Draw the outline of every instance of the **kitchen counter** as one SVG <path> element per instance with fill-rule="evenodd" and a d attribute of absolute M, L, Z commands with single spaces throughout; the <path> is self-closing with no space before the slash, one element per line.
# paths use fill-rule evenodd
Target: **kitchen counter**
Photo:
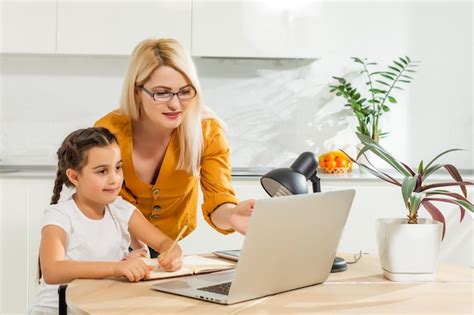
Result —
<path fill-rule="evenodd" d="M 0 178 L 55 178 L 56 166 L 52 165 L 0 165 Z M 318 177 L 325 181 L 355 180 L 360 181 L 382 181 L 369 173 L 361 173 L 357 168 L 353 172 L 345 174 L 328 174 L 318 171 Z M 240 180 L 256 180 L 272 169 L 270 168 L 234 168 L 232 171 L 232 178 Z M 451 176 L 443 169 L 429 177 L 429 181 L 452 180 Z M 459 169 L 460 173 L 464 180 L 474 181 L 474 169 Z M 385 170 L 389 175 L 398 178 L 402 177 L 392 170 Z"/>
<path fill-rule="evenodd" d="M 56 165 L 0 165 L 0 178 L 21 178 L 25 177 L 32 178 L 30 177 L 37 178 L 55 178 L 56 174 Z"/>

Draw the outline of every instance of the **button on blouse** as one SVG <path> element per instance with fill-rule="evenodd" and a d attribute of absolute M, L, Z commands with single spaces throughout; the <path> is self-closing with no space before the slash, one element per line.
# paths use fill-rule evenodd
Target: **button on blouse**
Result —
<path fill-rule="evenodd" d="M 221 233 L 226 234 L 233 232 L 233 230 L 223 230 L 214 225 L 210 218 L 213 211 L 223 203 L 230 203 L 237 204 L 238 200 L 231 185 L 231 173 L 229 149 L 223 130 L 216 119 L 206 119 L 202 121 L 203 147 L 200 169 L 200 176 L 194 176 L 188 172 L 176 169 L 178 164 L 180 148 L 178 135 L 174 131 L 164 156 L 162 165 L 156 182 L 152 184 L 142 181 L 135 172 L 132 157 L 132 124 L 130 118 L 115 111 L 108 114 L 96 122 L 95 126 L 108 128 L 117 137 L 121 151 L 123 162 L 124 183 L 120 194 L 126 200 L 134 204 L 150 222 L 162 230 L 165 234 L 174 239 L 185 224 L 189 225 L 185 236 L 195 229 L 196 223 L 199 182 L 203 192 L 203 203 L 201 207 L 204 218 L 208 224 Z"/>

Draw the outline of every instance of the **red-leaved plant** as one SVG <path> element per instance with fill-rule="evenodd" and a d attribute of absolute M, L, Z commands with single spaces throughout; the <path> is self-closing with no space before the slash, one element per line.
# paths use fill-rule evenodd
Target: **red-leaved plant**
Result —
<path fill-rule="evenodd" d="M 418 211 L 421 205 L 426 209 L 433 219 L 443 224 L 443 232 L 442 237 L 444 238 L 446 227 L 445 219 L 439 208 L 432 203 L 436 202 L 449 203 L 459 206 L 460 212 L 460 221 L 462 221 L 465 215 L 465 209 L 474 213 L 474 206 L 467 198 L 467 194 L 466 185 L 474 185 L 474 183 L 463 180 L 457 168 L 451 164 L 435 164 L 435 161 L 443 155 L 450 152 L 462 150 L 460 149 L 450 149 L 439 154 L 425 166 L 421 160 L 416 172 L 406 164 L 397 160 L 377 143 L 367 136 L 360 133 L 356 133 L 363 146 L 355 160 L 346 154 L 350 159 L 362 169 L 385 181 L 395 185 L 400 186 L 404 203 L 409 213 L 407 216 L 409 224 L 417 224 Z M 403 176 L 403 180 L 401 181 L 379 170 L 368 161 L 368 165 L 356 161 L 368 151 L 371 151 L 378 157 L 385 161 L 395 170 Z M 446 169 L 455 181 L 425 184 L 425 180 L 431 175 L 442 168 Z M 461 189 L 462 194 L 438 188 L 449 186 L 457 186 Z"/>

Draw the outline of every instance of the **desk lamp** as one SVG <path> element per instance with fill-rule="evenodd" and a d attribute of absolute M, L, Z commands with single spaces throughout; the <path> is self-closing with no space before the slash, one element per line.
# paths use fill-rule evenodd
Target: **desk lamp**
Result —
<path fill-rule="evenodd" d="M 271 197 L 275 197 L 299 194 L 304 194 L 308 193 L 308 189 L 307 180 L 311 181 L 313 190 L 313 193 L 321 192 L 320 183 L 320 179 L 317 175 L 317 167 L 318 165 L 312 152 L 303 152 L 291 165 L 289 168 L 279 168 L 270 171 L 261 177 L 260 181 L 263 188 Z M 332 272 L 336 272 L 345 271 L 347 268 L 347 264 L 343 258 L 335 257 L 331 271 Z"/>

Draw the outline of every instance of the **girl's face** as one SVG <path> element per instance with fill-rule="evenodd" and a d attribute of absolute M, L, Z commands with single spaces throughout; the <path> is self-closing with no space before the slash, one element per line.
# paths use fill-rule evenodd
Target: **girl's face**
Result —
<path fill-rule="evenodd" d="M 173 95 L 172 99 L 166 102 L 156 100 L 143 89 L 153 93 L 165 94 L 169 92 L 175 93 L 179 91 L 183 93 L 189 92 L 190 84 L 182 74 L 173 68 L 166 66 L 160 66 L 152 73 L 149 79 L 142 87 L 138 87 L 136 92 L 141 104 L 141 114 L 144 118 L 149 119 L 155 124 L 160 127 L 171 130 L 176 128 L 181 124 L 184 114 L 193 100 L 180 100 L 177 95 Z"/>
<path fill-rule="evenodd" d="M 87 163 L 79 173 L 68 169 L 73 172 L 72 181 L 76 188 L 77 193 L 83 199 L 95 204 L 105 205 L 114 201 L 119 193 L 122 185 L 123 178 L 121 152 L 118 145 L 114 143 L 105 147 L 95 147 L 90 149 L 87 153 Z"/>

